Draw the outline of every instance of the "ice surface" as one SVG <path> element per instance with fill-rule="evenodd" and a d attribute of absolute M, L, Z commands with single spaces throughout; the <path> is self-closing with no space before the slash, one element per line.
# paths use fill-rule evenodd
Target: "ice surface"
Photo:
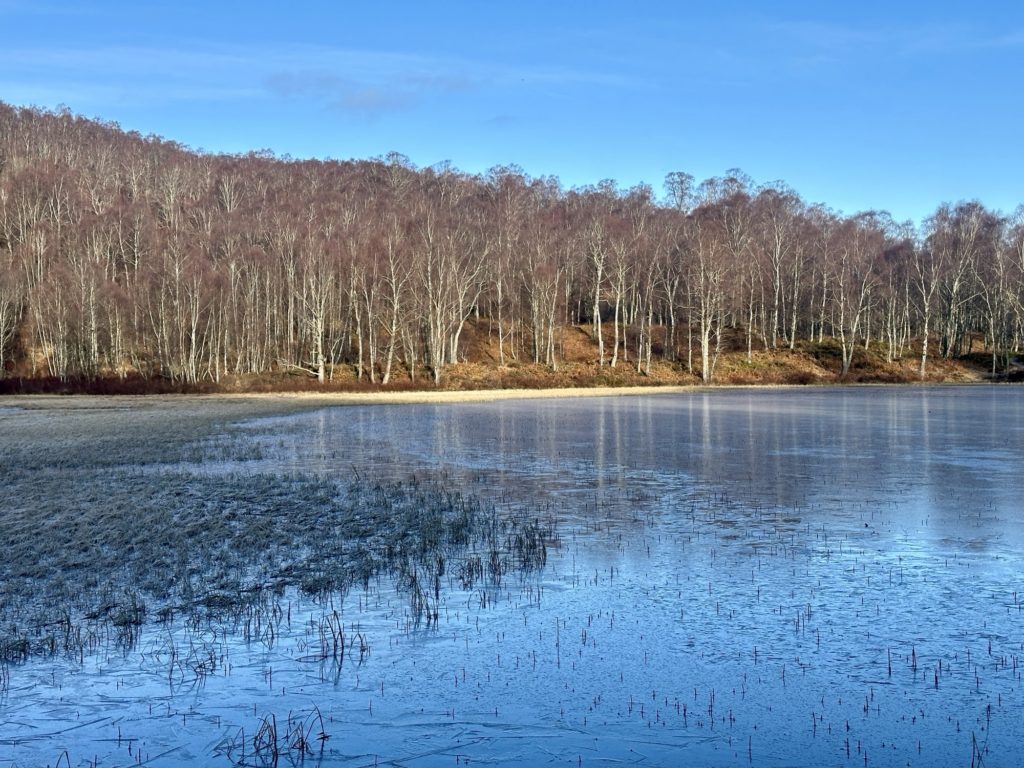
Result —
<path fill-rule="evenodd" d="M 961 766 L 982 752 L 984 766 L 1015 765 L 1024 724 L 1020 661 L 1024 655 L 1024 525 L 1020 475 L 1024 462 L 1024 407 L 1019 389 L 1008 387 L 697 391 L 687 395 L 428 406 L 346 407 L 251 421 L 246 427 L 258 458 L 234 466 L 228 461 L 196 470 L 436 478 L 469 493 L 553 515 L 559 528 L 544 570 L 465 588 L 449 573 L 436 626 L 414 623 L 400 585 L 380 582 L 319 603 L 290 591 L 280 599 L 283 612 L 192 624 L 146 625 L 136 646 L 119 652 L 113 644 L 81 659 L 42 659 L 11 667 L 0 711 L 0 753 L 14 765 L 54 764 L 65 749 L 71 765 L 134 764 L 140 750 L 148 764 L 270 764 L 270 754 L 253 743 L 261 724 L 274 720 L 282 736 L 289 718 L 313 734 L 306 765 L 547 764 Z M 323 621 L 337 611 L 351 646 L 343 662 L 315 657 Z M 268 622 L 256 639 L 239 626 L 246 621 Z M 281 740 L 280 765 L 300 754 Z"/>

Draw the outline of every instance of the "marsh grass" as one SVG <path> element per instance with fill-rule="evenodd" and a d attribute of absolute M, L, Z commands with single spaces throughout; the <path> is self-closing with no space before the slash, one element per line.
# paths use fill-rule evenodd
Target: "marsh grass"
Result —
<path fill-rule="evenodd" d="M 507 571 L 536 568 L 544 563 L 550 524 L 505 516 L 475 499 L 421 482 L 376 484 L 353 478 L 343 481 L 297 476 L 249 475 L 195 476 L 172 472 L 152 474 L 127 471 L 106 474 L 107 490 L 102 496 L 79 495 L 79 504 L 31 509 L 23 507 L 2 518 L 0 532 L 10 543 L 1 572 L 0 659 L 17 662 L 36 654 L 80 654 L 100 627 L 112 627 L 119 646 L 132 647 L 148 615 L 231 614 L 267 595 L 279 596 L 293 586 L 310 595 L 345 594 L 353 585 L 365 586 L 378 575 L 394 576 L 411 597 L 413 621 L 437 619 L 442 580 L 449 567 L 471 574 L 484 553 L 489 579 L 498 582 Z M 26 518 L 41 517 L 33 526 Z"/>
<path fill-rule="evenodd" d="M 325 599 L 381 577 L 394 578 L 409 597 L 412 623 L 437 621 L 444 577 L 451 572 L 463 574 L 462 583 L 471 588 L 481 561 L 487 563 L 487 579 L 497 583 L 508 571 L 536 569 L 546 560 L 546 542 L 554 539 L 552 524 L 518 510 L 500 508 L 428 480 L 376 482 L 352 470 L 332 476 L 254 471 L 208 472 L 211 463 L 242 467 L 261 458 L 263 450 L 247 433 L 229 430 L 208 437 L 209 418 L 182 423 L 188 411 L 142 412 L 142 429 L 130 426 L 137 414 L 115 410 L 71 412 L 66 422 L 54 420 L 52 412 L 25 415 L 23 429 L 0 449 L 6 477 L 0 492 L 0 539 L 8 542 L 0 568 L 0 662 L 20 662 L 37 655 L 81 656 L 109 642 L 121 648 L 133 648 L 148 622 L 185 615 L 209 619 L 241 615 L 254 606 L 279 601 L 289 588 Z M 273 632 L 273 625 L 258 620 L 264 610 L 238 623 L 245 635 Z M 67 447 L 55 450 L 62 436 Z"/>
<path fill-rule="evenodd" d="M 318 764 L 323 755 L 324 747 L 330 736 L 325 730 L 324 717 L 317 706 L 306 712 L 288 713 L 283 723 L 279 724 L 277 717 L 273 712 L 259 718 L 254 728 L 248 733 L 241 727 L 235 737 L 223 743 L 218 751 L 226 756 L 236 768 L 267 768 L 280 765 L 305 765 L 307 760 L 312 764 Z"/>

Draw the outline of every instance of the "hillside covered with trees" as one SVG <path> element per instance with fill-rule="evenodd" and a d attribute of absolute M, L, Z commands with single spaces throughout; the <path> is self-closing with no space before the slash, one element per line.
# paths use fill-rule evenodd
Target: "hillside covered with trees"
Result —
<path fill-rule="evenodd" d="M 906 378 L 929 378 L 936 367 L 967 356 L 997 377 L 1012 371 L 1024 337 L 1024 214 L 1005 215 L 974 201 L 940 205 L 919 230 L 876 211 L 847 216 L 805 201 L 783 184 L 756 185 L 739 171 L 698 183 L 686 173 L 669 174 L 662 197 L 646 185 L 624 190 L 611 183 L 566 190 L 553 178 L 531 178 L 512 166 L 475 176 L 445 165 L 418 169 L 400 154 L 363 161 L 292 160 L 261 151 L 242 156 L 209 155 L 72 114 L 0 105 L 0 383 L 119 381 L 203 388 L 258 381 L 295 381 L 352 386 L 450 386 L 461 367 L 482 366 L 491 371 L 529 371 L 533 379 L 558 383 L 558 373 L 613 382 L 617 370 L 653 380 L 771 380 L 769 361 L 798 355 L 835 380 L 853 380 L 863 360 Z"/>

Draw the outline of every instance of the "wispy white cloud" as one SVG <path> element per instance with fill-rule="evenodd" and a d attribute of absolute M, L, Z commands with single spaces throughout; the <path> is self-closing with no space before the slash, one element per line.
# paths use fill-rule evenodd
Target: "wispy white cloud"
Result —
<path fill-rule="evenodd" d="M 956 53 L 988 49 L 1024 47 L 1024 30 L 1003 30 L 997 31 L 963 23 L 923 23 L 906 25 L 872 26 L 808 20 L 793 21 L 767 21 L 765 29 L 788 44 L 795 44 L 800 51 L 815 50 L 838 56 L 856 50 L 867 50 L 892 56 L 907 56 Z"/>
<path fill-rule="evenodd" d="M 51 16 L 55 15 L 68 16 L 88 16 L 97 15 L 91 3 L 74 3 L 46 2 L 42 0 L 0 0 L 0 14 L 9 17 L 15 14 L 26 16 Z"/>
<path fill-rule="evenodd" d="M 288 99 L 314 98 L 334 108 L 371 117 L 387 112 L 403 109 L 414 103 L 415 97 L 411 90 L 370 84 L 324 72 L 293 71 L 272 73 L 265 80 L 265 85 L 273 94 Z"/>
<path fill-rule="evenodd" d="M 403 54 L 389 52 L 320 48 L 302 48 L 271 55 L 267 60 L 276 68 L 263 79 L 266 86 L 277 95 L 293 97 L 299 96 L 317 98 L 336 108 L 370 114 L 409 108 L 425 100 L 464 93 L 506 89 L 565 86 L 630 87 L 633 83 L 629 78 L 606 73 L 538 65 L 515 66 L 489 61 L 450 57 Z"/>
<path fill-rule="evenodd" d="M 511 114 L 503 113 L 491 117 L 483 121 L 486 126 L 494 128 L 505 128 L 512 127 L 519 123 L 521 119 Z"/>
<path fill-rule="evenodd" d="M 871 78 L 887 68 L 919 64 L 934 68 L 937 76 L 988 52 L 1010 51 L 1024 48 L 1024 30 L 1008 29 L 1000 30 L 978 24 L 930 21 L 878 23 L 813 19 L 785 19 L 761 14 L 739 17 L 730 21 L 729 33 L 702 36 L 691 30 L 685 33 L 675 30 L 687 44 L 681 47 L 679 72 L 688 71 L 696 88 L 703 82 L 713 83 L 720 93 L 737 87 L 745 94 L 756 93 L 770 87 L 791 93 L 793 86 L 830 88 L 871 87 Z"/>
<path fill-rule="evenodd" d="M 35 85 L 19 81 L 0 80 L 0 99 L 9 103 L 21 106 L 44 106 L 51 107 L 61 104 L 73 104 L 77 110 L 90 110 L 99 105 L 109 104 L 118 100 L 119 92 L 115 88 L 85 86 L 69 83 L 52 83 Z"/>
<path fill-rule="evenodd" d="M 11 46 L 0 50 L 0 63 L 9 70 L 37 73 L 40 77 L 52 74 L 69 73 L 84 77 L 105 77 L 114 76 L 134 79 L 153 76 L 170 77 L 181 79 L 204 73 L 210 78 L 216 78 L 223 73 L 236 72 L 254 63 L 255 57 L 233 52 L 187 48 L 126 46 L 43 48 L 22 48 Z"/>
<path fill-rule="evenodd" d="M 515 66 L 486 60 L 317 46 L 282 46 L 270 49 L 197 44 L 162 47 L 124 46 L 120 47 L 8 48 L 0 50 L 0 71 L 21 84 L 20 93 L 52 95 L 65 89 L 90 92 L 94 100 L 139 98 L 147 100 L 274 99 L 302 99 L 363 117 L 405 110 L 430 100 L 474 92 L 502 89 L 590 86 L 608 88 L 639 87 L 632 79 L 617 74 L 543 65 Z"/>
<path fill-rule="evenodd" d="M 334 58 L 344 59 L 332 63 L 316 60 L 322 68 L 314 69 L 302 68 L 300 59 L 298 68 L 286 68 L 271 72 L 264 77 L 263 84 L 274 95 L 285 98 L 311 98 L 339 110 L 372 117 L 388 112 L 406 109 L 433 95 L 471 90 L 479 85 L 477 81 L 422 60 L 411 61 L 406 57 L 378 57 L 338 56 L 336 51 Z M 280 61 L 283 66 L 291 61 Z"/>

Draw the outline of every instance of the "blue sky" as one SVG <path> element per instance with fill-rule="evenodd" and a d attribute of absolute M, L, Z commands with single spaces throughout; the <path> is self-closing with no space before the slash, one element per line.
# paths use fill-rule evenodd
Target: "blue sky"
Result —
<path fill-rule="evenodd" d="M 240 152 L 265 148 L 296 157 L 366 158 L 397 150 L 421 167 L 446 160 L 474 174 L 499 164 L 518 164 L 532 175 L 557 175 L 567 187 L 613 178 L 625 187 L 646 181 L 660 193 L 665 173 L 682 169 L 701 179 L 740 167 L 758 182 L 785 180 L 806 198 L 849 213 L 870 208 L 887 209 L 898 219 L 922 220 L 941 202 L 975 198 L 1007 213 L 1024 201 L 1024 97 L 1024 3 L 864 2 L 554 2 L 227 2 L 57 2 L 53 0 L 0 0 L 0 99 L 19 105 L 58 106 L 211 151 Z"/>

